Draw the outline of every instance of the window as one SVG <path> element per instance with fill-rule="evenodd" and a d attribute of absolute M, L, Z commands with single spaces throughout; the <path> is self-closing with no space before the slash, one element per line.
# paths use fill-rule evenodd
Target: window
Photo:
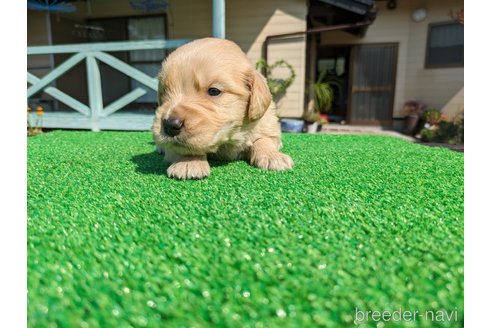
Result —
<path fill-rule="evenodd" d="M 165 21 L 160 17 L 148 17 L 146 18 L 132 18 L 127 20 L 128 39 L 132 41 L 145 40 L 165 39 Z M 166 57 L 166 50 L 151 50 L 129 51 L 129 61 L 131 65 L 149 75 L 156 77 L 160 69 L 162 60 Z M 132 88 L 140 87 L 148 91 L 145 95 L 139 98 L 136 102 L 155 102 L 157 98 L 156 92 L 150 89 L 134 79 L 131 80 Z"/>
<path fill-rule="evenodd" d="M 427 46 L 425 68 L 464 67 L 464 25 L 454 22 L 444 23 L 430 24 L 428 32 Z"/>
<path fill-rule="evenodd" d="M 89 41 L 94 42 L 121 41 L 132 41 L 166 39 L 166 15 L 155 15 L 153 16 L 125 17 L 119 17 L 103 19 L 92 19 L 88 21 L 91 25 L 99 27 L 103 30 L 103 39 L 93 39 L 89 37 Z M 148 91 L 134 102 L 138 108 L 143 108 L 138 104 L 149 104 L 153 105 L 157 100 L 157 95 L 155 91 L 123 74 L 103 64 L 100 65 L 103 94 L 103 99 L 105 104 L 114 101 L 138 86 Z M 166 57 L 167 51 L 165 50 L 155 49 L 157 50 L 144 50 L 124 52 L 112 52 L 110 54 L 127 63 L 150 76 L 157 76 L 160 69 L 162 60 Z"/>

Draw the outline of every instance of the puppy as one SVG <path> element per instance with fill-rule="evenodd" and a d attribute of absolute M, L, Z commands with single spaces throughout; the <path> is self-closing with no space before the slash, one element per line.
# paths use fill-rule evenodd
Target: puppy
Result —
<path fill-rule="evenodd" d="M 167 170 L 168 177 L 179 179 L 201 179 L 210 175 L 210 168 L 207 158 L 222 160 L 245 159 L 258 168 L 270 170 L 290 170 L 293 166 L 293 161 L 289 156 L 279 152 L 281 145 L 281 132 L 275 112 L 270 106 L 272 99 L 264 77 L 256 71 L 240 48 L 233 42 L 221 39 L 203 38 L 189 43 L 180 47 L 170 54 L 163 64 L 159 74 L 158 105 L 152 129 L 157 150 L 165 153 L 165 160 L 171 164 Z"/>

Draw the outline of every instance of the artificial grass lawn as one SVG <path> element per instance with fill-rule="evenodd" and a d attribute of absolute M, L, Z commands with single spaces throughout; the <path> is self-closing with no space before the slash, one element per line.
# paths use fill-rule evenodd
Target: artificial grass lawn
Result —
<path fill-rule="evenodd" d="M 201 181 L 177 181 L 169 179 L 161 156 L 155 153 L 149 132 L 77 132 L 55 131 L 28 139 L 28 325 L 32 327 L 58 326 L 63 327 L 269 327 L 354 326 L 355 308 L 366 311 L 457 311 L 457 320 L 439 322 L 417 316 L 415 321 L 385 321 L 385 327 L 459 327 L 463 325 L 464 247 L 463 154 L 440 148 L 428 148 L 391 137 L 289 134 L 283 135 L 284 151 L 295 160 L 295 170 L 288 172 L 267 172 L 249 166 L 246 162 L 214 163 L 210 177 Z M 366 321 L 362 326 L 376 327 Z"/>

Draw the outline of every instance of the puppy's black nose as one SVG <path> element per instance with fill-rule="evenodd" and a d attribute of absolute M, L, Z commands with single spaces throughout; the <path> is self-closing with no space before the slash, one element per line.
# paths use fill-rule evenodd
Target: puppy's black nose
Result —
<path fill-rule="evenodd" d="M 179 134 L 183 125 L 183 121 L 178 119 L 173 118 L 171 119 L 165 119 L 163 123 L 164 125 L 164 132 L 168 135 L 173 137 Z"/>

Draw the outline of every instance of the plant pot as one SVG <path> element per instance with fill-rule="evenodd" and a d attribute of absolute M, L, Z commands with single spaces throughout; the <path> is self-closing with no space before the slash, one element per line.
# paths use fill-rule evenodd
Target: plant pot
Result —
<path fill-rule="evenodd" d="M 417 114 L 410 114 L 406 117 L 405 124 L 405 130 L 404 132 L 409 135 L 414 135 L 416 131 L 415 131 L 419 122 L 420 116 Z"/>
<path fill-rule="evenodd" d="M 281 128 L 282 132 L 294 132 L 294 133 L 298 132 L 302 132 L 303 127 L 305 123 L 301 120 L 291 119 L 282 119 L 280 120 Z"/>
<path fill-rule="evenodd" d="M 318 127 L 318 122 L 314 122 L 310 123 L 307 123 L 306 126 L 306 132 L 309 133 L 317 133 Z"/>

